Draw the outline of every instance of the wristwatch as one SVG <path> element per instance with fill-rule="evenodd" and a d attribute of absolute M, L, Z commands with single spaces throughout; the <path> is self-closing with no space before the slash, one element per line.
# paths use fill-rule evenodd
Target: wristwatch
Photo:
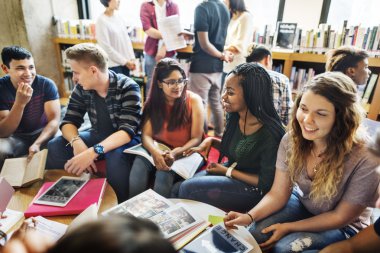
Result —
<path fill-rule="evenodd" d="M 93 147 L 96 154 L 100 155 L 98 156 L 103 156 L 104 154 L 104 147 L 100 144 L 95 144 Z"/>

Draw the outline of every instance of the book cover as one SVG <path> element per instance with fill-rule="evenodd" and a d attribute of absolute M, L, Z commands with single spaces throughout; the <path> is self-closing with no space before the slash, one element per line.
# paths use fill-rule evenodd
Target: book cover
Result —
<path fill-rule="evenodd" d="M 187 245 L 179 253 L 194 253 L 198 252 L 207 253 L 221 252 L 230 253 L 246 253 L 252 250 L 253 248 L 250 244 L 236 234 L 233 235 L 226 230 L 223 226 L 219 224 L 205 232 Z"/>
<path fill-rule="evenodd" d="M 280 48 L 291 49 L 292 51 L 293 47 L 296 33 L 297 24 L 295 23 L 284 23 L 280 22 L 278 25 L 277 35 L 276 42 L 275 46 Z"/>
<path fill-rule="evenodd" d="M 26 157 L 6 159 L 4 163 L 1 171 L 0 176 L 5 177 L 8 182 L 14 187 L 25 187 L 36 181 L 44 179 L 43 178 L 48 150 L 44 149 L 35 154 L 32 159 L 28 163 Z"/>
<path fill-rule="evenodd" d="M 378 78 L 378 74 L 376 74 L 372 73 L 366 86 L 364 91 L 363 96 L 361 101 L 363 105 L 364 105 L 371 102 L 371 95 L 373 92 L 376 85 L 377 80 Z"/>
<path fill-rule="evenodd" d="M 37 204 L 33 204 L 34 199 L 35 200 L 55 182 L 48 182 L 43 184 L 43 185 L 32 202 L 32 203 L 25 212 L 24 214 L 26 218 L 40 215 L 45 217 L 48 216 L 73 215 L 78 214 L 94 203 L 100 205 L 104 192 L 106 184 L 106 178 L 90 179 L 86 184 L 65 207 L 51 206 L 41 205 Z"/>
<path fill-rule="evenodd" d="M 0 200 L 0 213 L 4 212 L 5 211 L 8 204 L 11 199 L 14 192 L 14 190 L 13 188 L 4 177 L 0 177 L 0 191 L 1 195 Z"/>

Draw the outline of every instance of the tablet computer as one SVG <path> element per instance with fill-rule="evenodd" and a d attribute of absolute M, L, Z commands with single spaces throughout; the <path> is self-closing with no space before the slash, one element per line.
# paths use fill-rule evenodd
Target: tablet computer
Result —
<path fill-rule="evenodd" d="M 88 181 L 90 179 L 75 177 L 69 177 L 63 176 L 52 185 L 33 202 L 39 204 L 45 205 L 58 206 L 62 207 L 66 206 L 71 199 L 75 196 Z"/>

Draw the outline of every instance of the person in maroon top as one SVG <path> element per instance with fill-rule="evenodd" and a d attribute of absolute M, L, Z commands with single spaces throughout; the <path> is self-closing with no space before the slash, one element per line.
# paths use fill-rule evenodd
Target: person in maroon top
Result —
<path fill-rule="evenodd" d="M 145 43 L 144 50 L 145 61 L 144 63 L 145 67 L 145 71 L 148 78 L 148 81 L 146 85 L 146 94 L 148 94 L 149 89 L 151 85 L 151 80 L 153 69 L 156 64 L 156 62 L 165 57 L 172 57 L 175 55 L 175 51 L 167 52 L 165 46 L 162 42 L 162 37 L 161 33 L 158 29 L 157 20 L 163 17 L 165 17 L 179 14 L 178 5 L 171 0 L 153 0 L 142 3 L 140 11 L 140 17 L 142 24 L 143 29 L 148 36 Z"/>

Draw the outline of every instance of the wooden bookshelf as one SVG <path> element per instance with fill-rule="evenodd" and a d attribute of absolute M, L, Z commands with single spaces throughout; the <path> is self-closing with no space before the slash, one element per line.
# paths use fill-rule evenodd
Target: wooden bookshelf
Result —
<path fill-rule="evenodd" d="M 290 77 L 293 65 L 296 62 L 318 63 L 323 64 L 327 61 L 325 55 L 318 54 L 298 53 L 273 52 L 273 60 L 279 60 L 284 61 L 283 73 L 287 76 Z M 60 84 L 58 85 L 58 89 L 61 97 L 68 97 L 69 94 L 65 91 L 64 79 L 64 75 L 62 66 L 61 51 L 61 45 L 72 45 L 80 43 L 89 42 L 96 43 L 96 40 L 84 40 L 80 39 L 60 38 L 54 38 L 53 41 L 57 56 L 57 65 L 60 72 Z M 365 109 L 369 107 L 368 112 L 368 118 L 375 120 L 377 120 L 380 110 L 380 77 L 377 82 L 376 88 L 374 92 L 372 103 L 369 105 L 365 106 Z M 380 58 L 369 58 L 369 67 L 374 68 L 380 68 Z M 134 42 L 132 43 L 135 51 L 143 51 L 144 43 Z M 178 52 L 183 53 L 192 53 L 192 46 L 188 45 L 187 47 L 176 51 Z"/>

